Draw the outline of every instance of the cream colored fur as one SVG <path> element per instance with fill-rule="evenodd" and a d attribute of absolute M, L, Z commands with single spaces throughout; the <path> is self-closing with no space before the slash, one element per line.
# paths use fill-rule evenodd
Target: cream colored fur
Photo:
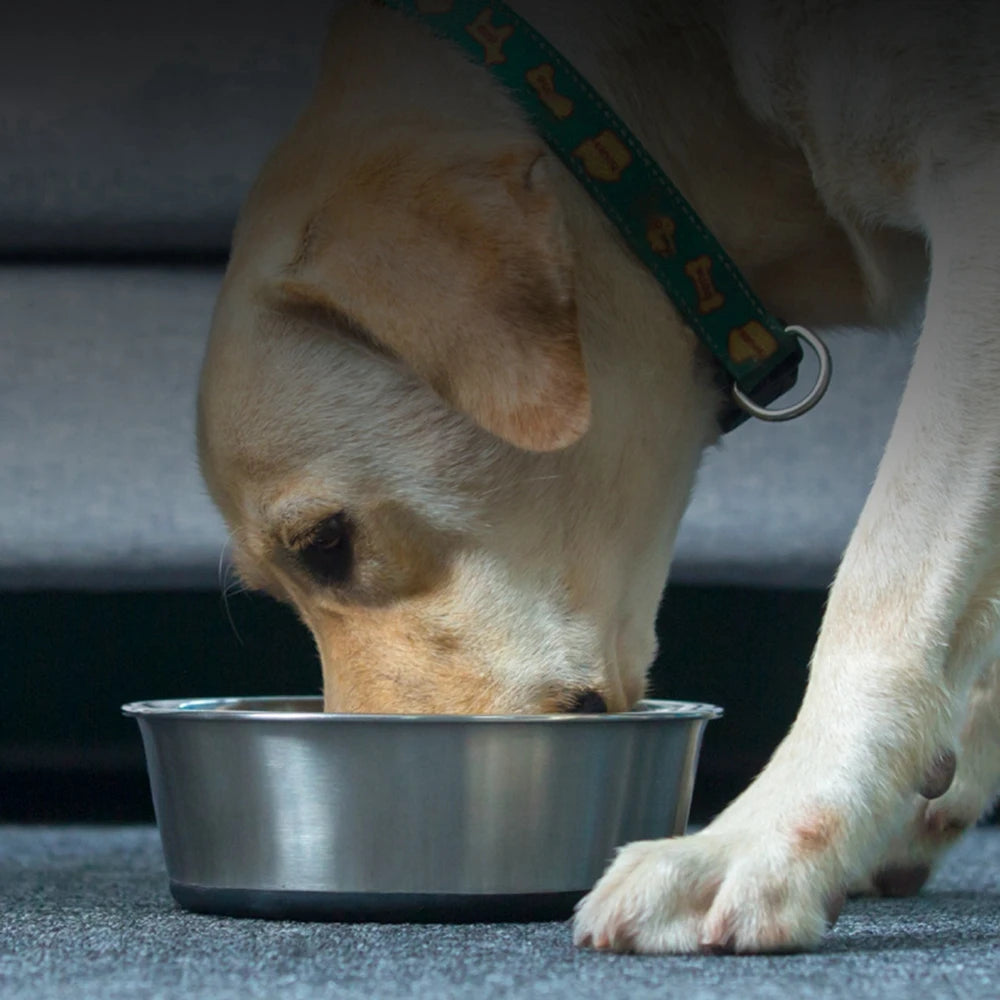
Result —
<path fill-rule="evenodd" d="M 528 712 L 562 708 L 577 690 L 597 688 L 616 711 L 639 699 L 655 648 L 653 619 L 700 454 L 713 442 L 720 399 L 703 354 L 654 281 L 622 247 L 616 233 L 485 73 L 396 13 L 353 3 L 337 19 L 312 103 L 268 162 L 242 213 L 205 360 L 199 403 L 199 442 L 205 479 L 232 529 L 235 563 L 246 581 L 293 603 L 315 636 L 322 660 L 327 709 L 355 711 Z M 942 847 L 984 810 L 1000 781 L 998 646 L 1000 579 L 1000 69 L 995 49 L 1000 9 L 986 3 L 648 3 L 524 1 L 515 5 L 607 96 L 696 207 L 772 310 L 803 324 L 892 324 L 926 288 L 924 331 L 886 456 L 832 590 L 804 704 L 792 730 L 757 781 L 702 833 L 624 848 L 576 914 L 576 941 L 593 947 L 635 951 L 764 950 L 813 946 L 848 887 L 914 888 Z M 348 515 L 355 549 L 350 580 L 325 586 L 309 576 L 296 552 L 324 516 Z"/>

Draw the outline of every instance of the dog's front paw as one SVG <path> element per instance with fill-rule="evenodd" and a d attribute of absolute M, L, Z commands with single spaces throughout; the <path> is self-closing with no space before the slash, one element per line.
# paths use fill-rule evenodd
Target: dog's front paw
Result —
<path fill-rule="evenodd" d="M 578 945 L 623 952 L 660 953 L 697 952 L 759 952 L 801 950 L 815 946 L 842 900 L 824 887 L 822 877 L 784 850 L 769 849 L 751 837 L 736 839 L 708 830 L 687 837 L 634 843 L 623 848 L 590 893 L 577 906 L 573 941 Z"/>

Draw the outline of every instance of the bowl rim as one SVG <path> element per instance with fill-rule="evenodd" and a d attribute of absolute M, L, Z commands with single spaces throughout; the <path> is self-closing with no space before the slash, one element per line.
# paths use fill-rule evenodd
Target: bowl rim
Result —
<path fill-rule="evenodd" d="M 713 720 L 724 715 L 721 707 L 706 703 L 660 699 L 642 699 L 629 711 L 619 713 L 591 714 L 556 713 L 528 715 L 393 714 L 322 713 L 322 697 L 314 695 L 299 696 L 274 696 L 159 699 L 129 702 L 120 707 L 124 715 L 138 719 L 163 718 L 234 722 L 259 722 L 274 721 L 316 724 L 440 724 L 545 724 L 574 725 L 582 723 L 612 724 L 662 722 L 669 720 Z M 281 710 L 273 706 L 289 702 L 316 702 L 319 711 Z"/>

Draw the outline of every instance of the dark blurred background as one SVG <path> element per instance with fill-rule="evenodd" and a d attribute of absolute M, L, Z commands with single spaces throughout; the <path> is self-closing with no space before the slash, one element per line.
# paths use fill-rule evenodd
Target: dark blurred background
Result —
<path fill-rule="evenodd" d="M 228 614 L 218 591 L 146 591 L 118 593 L 45 592 L 0 594 L 0 647 L 6 664 L 4 694 L 0 706 L 0 821 L 153 821 L 138 728 L 117 711 L 124 701 L 193 696 L 319 694 L 319 665 L 308 633 L 289 609 L 265 596 L 243 593 L 230 596 Z M 658 619 L 662 650 L 652 673 L 650 693 L 662 697 L 713 702 L 726 708 L 724 719 L 708 725 L 691 816 L 704 822 L 741 789 L 761 767 L 794 716 L 804 686 L 807 662 L 821 612 L 821 592 L 676 586 L 668 590 Z"/>

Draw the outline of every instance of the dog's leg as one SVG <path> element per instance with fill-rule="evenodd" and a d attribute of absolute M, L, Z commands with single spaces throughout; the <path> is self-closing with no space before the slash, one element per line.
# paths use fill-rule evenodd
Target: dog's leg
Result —
<path fill-rule="evenodd" d="M 916 796 L 911 807 L 910 817 L 903 829 L 893 840 L 872 874 L 851 887 L 851 894 L 910 895 L 919 890 L 943 855 L 992 805 L 1000 792 L 1000 660 L 993 660 L 977 679 L 970 694 L 965 723 L 960 736 L 957 769 L 952 784 L 940 795 L 930 799 L 922 795 Z"/>
<path fill-rule="evenodd" d="M 1000 520 L 1000 278 L 995 249 L 1000 245 L 1000 164 L 992 162 L 945 183 L 939 163 L 920 194 L 921 217 L 931 241 L 931 274 L 924 328 L 898 416 L 880 470 L 835 582 L 814 657 L 806 697 L 793 728 L 755 783 L 701 833 L 685 838 L 626 846 L 577 911 L 575 941 L 600 948 L 651 952 L 703 950 L 758 951 L 796 949 L 815 945 L 851 882 L 872 870 L 891 838 L 902 829 L 916 793 L 942 790 L 950 782 L 970 687 L 999 621 L 993 593 L 977 637 L 962 633 L 971 606 L 997 565 L 993 547 Z"/>

